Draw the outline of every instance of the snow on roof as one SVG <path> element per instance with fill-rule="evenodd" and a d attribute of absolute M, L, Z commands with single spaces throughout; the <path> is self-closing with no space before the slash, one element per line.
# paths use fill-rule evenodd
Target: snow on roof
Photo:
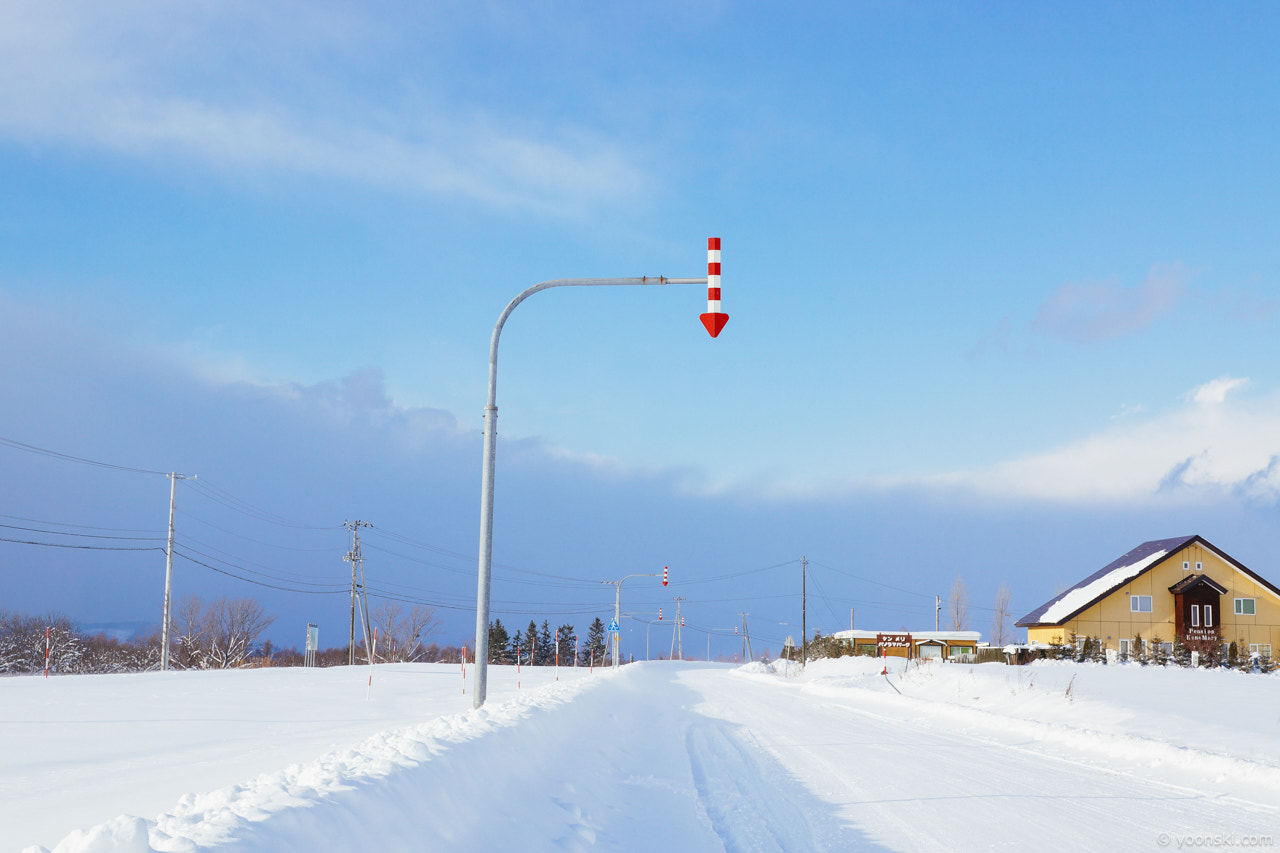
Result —
<path fill-rule="evenodd" d="M 1169 551 L 1159 550 L 1134 563 L 1119 567 L 1085 586 L 1069 591 L 1047 608 L 1040 618 L 1044 622 L 1056 622 L 1064 620 L 1077 610 L 1105 594 L 1115 587 L 1135 577 L 1148 567 L 1166 555 Z"/>
<path fill-rule="evenodd" d="M 834 639 L 851 640 L 875 640 L 878 633 L 893 634 L 900 634 L 909 633 L 913 641 L 932 640 L 967 642 L 979 642 L 981 634 L 977 631 L 908 631 L 904 630 L 896 631 L 875 631 L 858 629 L 835 632 L 831 635 Z"/>
<path fill-rule="evenodd" d="M 1021 619 L 1016 624 L 1021 627 L 1033 625 L 1058 624 L 1065 621 L 1095 601 L 1137 576 L 1169 554 L 1178 550 L 1197 536 L 1190 536 L 1145 542 L 1073 587 Z"/>

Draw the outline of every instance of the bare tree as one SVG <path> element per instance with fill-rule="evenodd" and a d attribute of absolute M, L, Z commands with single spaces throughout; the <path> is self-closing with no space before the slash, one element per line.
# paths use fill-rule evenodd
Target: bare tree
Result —
<path fill-rule="evenodd" d="M 177 665 L 186 668 L 231 668 L 244 666 L 259 636 L 274 622 L 275 616 L 267 614 L 256 600 L 220 598 L 206 608 L 198 596 L 191 595 L 184 598 L 179 607 L 176 619 L 179 639 Z"/>
<path fill-rule="evenodd" d="M 379 628 L 380 637 L 378 657 L 385 661 L 416 661 L 424 654 L 423 641 L 437 629 L 437 623 L 434 608 L 416 606 L 406 614 L 399 603 L 388 601 L 377 608 L 371 616 L 372 623 Z"/>
<path fill-rule="evenodd" d="M 957 575 L 949 596 L 948 611 L 952 630 L 956 631 L 965 630 L 967 623 L 969 603 L 968 594 L 961 577 Z"/>
<path fill-rule="evenodd" d="M 1011 614 L 1009 609 L 1011 593 L 1006 584 L 1002 584 L 997 592 L 991 630 L 990 640 L 992 647 L 1003 647 L 1014 639 L 1010 635 L 1010 624 Z"/>

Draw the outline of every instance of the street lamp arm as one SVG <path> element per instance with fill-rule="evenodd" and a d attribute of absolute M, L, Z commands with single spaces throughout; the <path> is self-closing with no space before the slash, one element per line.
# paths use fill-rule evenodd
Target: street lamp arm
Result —
<path fill-rule="evenodd" d="M 661 276 L 644 276 L 625 278 L 604 278 L 558 279 L 545 281 L 528 288 L 512 299 L 500 315 L 495 325 L 491 340 L 489 366 L 488 407 L 496 407 L 496 376 L 498 347 L 500 336 L 506 321 L 515 308 L 526 299 L 538 292 L 555 287 L 574 286 L 631 286 L 681 284 L 707 284 L 707 278 L 690 278 L 674 279 Z"/>

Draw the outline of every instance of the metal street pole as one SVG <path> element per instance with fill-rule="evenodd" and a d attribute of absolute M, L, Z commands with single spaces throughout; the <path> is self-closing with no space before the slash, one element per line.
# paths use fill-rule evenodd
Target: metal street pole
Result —
<path fill-rule="evenodd" d="M 626 576 L 617 581 L 602 581 L 601 584 L 615 584 L 615 608 L 614 625 L 619 625 L 620 615 L 620 590 L 623 582 L 627 579 L 634 577 L 659 577 L 655 572 L 650 574 L 634 574 Z M 611 642 L 613 653 L 613 667 L 619 666 L 620 650 L 620 630 L 611 632 L 613 636 Z"/>
<path fill-rule="evenodd" d="M 639 618 L 632 614 L 623 614 L 623 618 L 628 618 L 634 621 L 640 621 L 646 623 L 646 649 L 645 660 L 651 660 L 649 640 L 651 626 L 661 620 L 644 620 Z"/>
<path fill-rule="evenodd" d="M 553 287 L 572 286 L 620 286 L 686 284 L 708 284 L 708 312 L 699 316 L 709 334 L 716 337 L 727 321 L 729 316 L 720 311 L 720 238 L 709 238 L 708 243 L 708 277 L 675 279 L 663 277 L 564 279 L 546 281 L 528 288 L 513 299 L 498 317 L 491 339 L 489 361 L 488 396 L 484 414 L 485 421 L 483 454 L 481 511 L 476 623 L 476 672 L 473 706 L 478 709 L 484 704 L 487 692 L 487 668 L 492 556 L 492 539 L 497 412 L 496 397 L 497 356 L 501 331 L 512 311 L 524 300 L 536 293 Z"/>
<path fill-rule="evenodd" d="M 172 574 L 176 500 L 176 482 L 181 479 L 197 479 L 196 475 L 185 476 L 174 473 L 170 473 L 166 475 L 171 481 L 171 489 L 167 544 L 166 551 L 166 567 L 161 646 L 161 670 L 166 671 L 169 666 Z"/>

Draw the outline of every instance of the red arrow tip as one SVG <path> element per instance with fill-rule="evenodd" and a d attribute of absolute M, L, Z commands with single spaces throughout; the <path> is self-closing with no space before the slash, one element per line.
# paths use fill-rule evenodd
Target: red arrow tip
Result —
<path fill-rule="evenodd" d="M 699 316 L 702 323 L 710 335 L 715 338 L 725 326 L 729 319 L 729 315 L 722 313 L 704 313 Z"/>

